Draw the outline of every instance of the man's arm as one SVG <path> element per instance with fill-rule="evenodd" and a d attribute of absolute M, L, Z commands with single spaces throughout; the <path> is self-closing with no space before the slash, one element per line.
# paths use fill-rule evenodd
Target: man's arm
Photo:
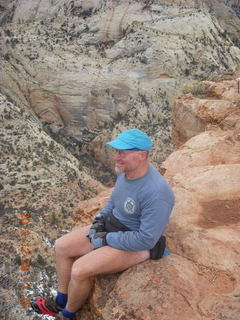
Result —
<path fill-rule="evenodd" d="M 171 213 L 173 206 L 164 200 L 156 198 L 146 202 L 144 207 L 142 210 L 141 222 L 140 226 L 139 231 L 113 232 L 108 233 L 106 237 L 107 244 L 115 248 L 130 251 L 137 251 L 148 250 L 152 249 L 161 236 L 165 229 Z"/>

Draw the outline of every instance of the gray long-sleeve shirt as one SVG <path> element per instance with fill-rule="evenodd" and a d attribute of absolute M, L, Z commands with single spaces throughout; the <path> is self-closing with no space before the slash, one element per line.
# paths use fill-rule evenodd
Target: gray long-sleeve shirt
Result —
<path fill-rule="evenodd" d="M 150 250 L 156 243 L 164 231 L 174 205 L 174 196 L 170 187 L 158 171 L 151 165 L 149 165 L 149 169 L 146 175 L 140 178 L 133 180 L 126 179 L 125 174 L 119 174 L 112 194 L 108 202 L 104 208 L 99 214 L 103 216 L 112 211 L 115 217 L 132 231 L 127 231 L 109 232 L 106 237 L 108 245 L 109 245 L 115 248 L 132 251 Z"/>

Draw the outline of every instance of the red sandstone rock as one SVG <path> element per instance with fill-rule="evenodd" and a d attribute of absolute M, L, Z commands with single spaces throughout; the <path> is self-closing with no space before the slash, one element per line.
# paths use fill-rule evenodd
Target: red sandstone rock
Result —
<path fill-rule="evenodd" d="M 53 123 L 59 127 L 63 127 L 67 125 L 71 121 L 72 117 L 68 111 L 64 109 L 61 101 L 59 97 L 53 93 L 40 88 L 38 89 L 29 90 L 29 102 L 32 109 L 42 120 L 49 123 Z"/>
<path fill-rule="evenodd" d="M 208 129 L 220 128 L 225 130 L 230 129 L 237 133 L 240 133 L 240 96 L 237 91 L 237 82 L 233 80 L 231 81 L 224 81 L 223 83 L 203 82 L 204 86 L 202 84 L 203 97 L 199 98 L 194 97 L 191 93 L 186 94 L 177 98 L 175 104 L 173 112 L 173 130 L 172 137 L 174 142 L 178 147 L 194 136 Z"/>
<path fill-rule="evenodd" d="M 161 171 L 166 172 L 164 176 L 169 177 L 173 176 L 187 168 L 199 167 L 203 166 L 225 164 L 229 164 L 240 163 L 240 135 L 236 134 L 232 131 L 225 131 L 218 129 L 220 130 L 209 131 L 205 131 L 187 141 L 186 143 L 181 146 L 181 148 L 174 152 L 162 163 L 161 167 Z"/>
<path fill-rule="evenodd" d="M 111 189 L 108 189 L 101 192 L 94 198 L 87 200 L 81 201 L 77 207 L 76 206 L 74 217 L 75 217 L 75 221 L 79 222 L 82 224 L 91 224 L 92 221 L 98 213 L 103 208 L 111 194 Z"/>

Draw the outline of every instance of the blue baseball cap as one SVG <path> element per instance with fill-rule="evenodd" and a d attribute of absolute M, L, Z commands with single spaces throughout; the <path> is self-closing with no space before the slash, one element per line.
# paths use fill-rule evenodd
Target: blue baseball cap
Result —
<path fill-rule="evenodd" d="M 147 134 L 142 131 L 138 129 L 128 129 L 117 135 L 117 137 L 112 141 L 105 143 L 116 149 L 123 150 L 128 150 L 132 149 L 137 150 L 142 150 L 149 151 L 153 145 L 151 140 Z"/>

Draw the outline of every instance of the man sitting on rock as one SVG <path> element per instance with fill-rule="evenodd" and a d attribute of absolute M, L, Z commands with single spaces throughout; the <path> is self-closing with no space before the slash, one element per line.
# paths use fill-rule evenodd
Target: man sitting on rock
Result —
<path fill-rule="evenodd" d="M 56 266 L 58 281 L 58 289 L 56 298 L 53 302 L 40 297 L 31 302 L 33 309 L 38 313 L 51 315 L 59 319 L 75 319 L 75 313 L 82 307 L 89 295 L 92 287 L 91 277 L 100 274 L 109 274 L 119 272 L 148 259 L 158 259 L 163 256 L 165 248 L 165 239 L 163 233 L 174 205 L 174 195 L 166 181 L 154 167 L 149 163 L 148 158 L 152 143 L 148 135 L 137 129 L 130 129 L 119 134 L 114 141 L 106 143 L 115 150 L 113 157 L 115 164 L 115 170 L 118 175 L 115 187 L 109 200 L 104 208 L 98 215 L 91 226 L 81 227 L 58 239 L 55 244 L 56 258 Z"/>

